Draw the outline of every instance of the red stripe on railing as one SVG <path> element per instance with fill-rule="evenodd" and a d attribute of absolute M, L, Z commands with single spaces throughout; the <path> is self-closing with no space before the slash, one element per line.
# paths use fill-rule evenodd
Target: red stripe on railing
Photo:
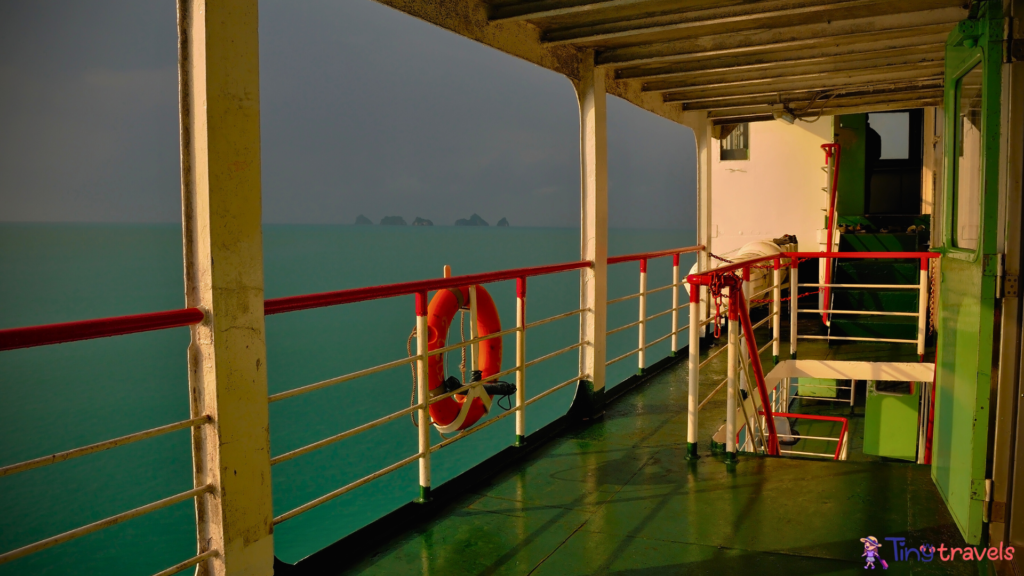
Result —
<path fill-rule="evenodd" d="M 590 261 L 575 262 L 475 274 L 386 285 L 271 299 L 265 301 L 265 314 L 269 315 L 372 300 L 459 287 L 474 284 L 481 284 L 549 274 L 585 268 L 592 266 Z"/>
<path fill-rule="evenodd" d="M 848 419 L 843 417 L 822 415 L 804 414 L 776 412 L 774 415 L 788 418 L 824 421 L 833 421 L 843 423 L 838 441 L 838 445 L 834 457 L 835 460 L 839 460 L 843 444 L 843 440 L 847 434 L 848 424 Z M 759 414 L 764 414 L 764 412 L 759 411 Z"/>
<path fill-rule="evenodd" d="M 0 351 L 123 335 L 193 325 L 203 321 L 204 313 L 197 307 L 178 310 L 46 325 L 0 330 Z"/>
<path fill-rule="evenodd" d="M 763 256 L 737 262 L 702 272 L 693 276 L 698 276 L 707 274 L 714 275 L 723 274 L 746 268 L 752 265 L 769 261 L 777 258 L 802 259 L 825 258 L 851 258 L 874 259 L 928 259 L 941 257 L 940 253 L 924 252 L 785 252 L 780 254 Z"/>
<path fill-rule="evenodd" d="M 687 253 L 698 252 L 706 248 L 702 245 L 699 245 L 690 247 L 660 251 L 633 254 L 611 257 L 607 258 L 607 264 L 612 264 L 656 258 Z"/>

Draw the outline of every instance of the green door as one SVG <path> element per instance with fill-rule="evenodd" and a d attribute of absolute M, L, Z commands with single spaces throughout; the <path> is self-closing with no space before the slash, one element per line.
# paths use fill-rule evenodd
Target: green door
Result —
<path fill-rule="evenodd" d="M 976 2 L 970 19 L 960 23 L 947 40 L 945 72 L 945 173 L 939 315 L 938 354 L 932 476 L 968 544 L 978 544 L 982 538 L 991 387 L 993 367 L 997 269 L 998 165 L 1000 121 L 1000 73 L 1003 25 L 1000 2 Z"/>

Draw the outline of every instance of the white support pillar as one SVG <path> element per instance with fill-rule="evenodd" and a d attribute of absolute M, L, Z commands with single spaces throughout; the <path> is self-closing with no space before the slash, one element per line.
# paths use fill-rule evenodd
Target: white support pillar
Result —
<path fill-rule="evenodd" d="M 196 500 L 199 552 L 216 551 L 218 555 L 197 566 L 197 575 L 272 575 L 274 558 L 264 308 L 264 288 L 261 218 L 261 172 L 258 1 L 252 0 L 217 2 L 178 0 L 179 63 L 179 91 L 186 307 L 201 307 L 207 318 L 193 329 L 188 354 L 192 416 L 209 415 L 213 421 L 193 432 L 194 485 L 211 487 L 211 492 Z"/>
<path fill-rule="evenodd" d="M 677 337 L 678 333 L 679 289 L 679 254 L 675 254 L 673 258 L 672 283 L 672 291 L 671 334 L 671 349 L 670 356 L 675 357 L 678 349 L 678 341 Z"/>
<path fill-rule="evenodd" d="M 697 254 L 698 271 L 703 272 L 711 269 L 711 253 L 713 249 L 713 240 L 715 233 L 712 217 L 712 175 L 713 155 L 715 151 L 715 141 L 712 135 L 712 125 L 705 112 L 697 112 L 695 122 L 688 124 L 695 133 L 697 153 L 697 242 L 706 248 Z M 701 308 L 701 322 L 710 317 L 710 299 L 708 287 L 700 286 L 701 299 L 705 303 Z"/>
<path fill-rule="evenodd" d="M 643 258 L 640 262 L 640 276 L 638 304 L 639 313 L 638 336 L 638 367 L 637 374 L 642 376 L 646 366 L 646 337 L 647 299 L 647 260 Z"/>
<path fill-rule="evenodd" d="M 798 269 L 798 262 L 795 258 L 791 263 L 790 274 L 790 353 L 791 359 L 796 359 L 797 355 L 798 339 L 797 326 L 799 302 Z"/>
<path fill-rule="evenodd" d="M 736 417 L 738 386 L 737 367 L 739 361 L 740 329 L 735 306 L 730 306 L 728 326 L 727 370 L 726 443 L 726 462 L 736 462 Z M 732 292 L 733 288 L 729 288 L 730 296 L 728 301 L 733 302 Z"/>
<path fill-rule="evenodd" d="M 429 385 L 429 360 L 428 353 L 429 349 L 428 306 L 428 296 L 426 292 L 416 293 L 416 334 L 417 356 L 416 367 L 417 401 L 419 405 L 417 423 L 418 430 L 419 472 L 419 493 L 418 502 L 423 503 L 430 501 L 431 479 L 430 446 L 430 432 L 431 420 L 428 403 L 430 398 Z"/>
<path fill-rule="evenodd" d="M 772 295 L 773 301 L 772 312 L 774 315 L 772 321 L 772 333 L 773 343 L 772 347 L 774 363 L 778 364 L 779 360 L 781 343 L 781 316 L 782 312 L 781 299 L 781 286 L 782 282 L 781 265 L 781 258 L 776 258 L 773 262 L 773 284 Z"/>
<path fill-rule="evenodd" d="M 517 318 L 516 323 L 518 330 L 516 334 L 516 407 L 517 411 L 516 418 L 516 437 L 515 446 L 520 447 L 525 444 L 526 429 L 525 416 L 525 407 L 526 397 L 525 388 L 526 342 L 525 338 L 526 324 L 526 277 L 517 278 Z"/>
<path fill-rule="evenodd" d="M 580 349 L 580 373 L 589 376 L 589 390 L 592 414 L 601 413 L 605 385 L 606 339 L 608 210 L 607 203 L 607 139 L 605 77 L 604 71 L 594 67 L 594 54 L 590 52 L 583 56 L 579 82 L 574 82 L 579 102 L 581 126 L 581 259 L 592 261 L 594 266 L 581 271 L 580 306 L 591 311 L 581 315 L 580 340 L 586 343 Z"/>
<path fill-rule="evenodd" d="M 927 318 L 929 295 L 929 284 L 928 259 L 920 258 L 919 298 L 917 334 L 917 352 L 919 356 L 919 361 L 924 362 L 926 333 L 927 331 Z"/>
<path fill-rule="evenodd" d="M 689 323 L 688 370 L 688 394 L 687 413 L 688 417 L 687 432 L 687 459 L 694 460 L 698 458 L 698 446 L 697 441 L 698 425 L 699 387 L 699 337 L 698 330 L 700 323 L 700 293 L 699 286 L 690 286 Z"/>

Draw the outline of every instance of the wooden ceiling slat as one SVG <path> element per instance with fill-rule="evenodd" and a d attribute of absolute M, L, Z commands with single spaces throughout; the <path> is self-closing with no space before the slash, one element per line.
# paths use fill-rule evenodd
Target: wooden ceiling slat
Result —
<path fill-rule="evenodd" d="M 967 14 L 960 8 L 947 8 L 936 10 L 856 19 L 801 26 L 770 29 L 751 33 L 726 34 L 669 42 L 612 49 L 598 52 L 596 58 L 598 64 L 604 66 L 621 66 L 703 58 L 760 51 L 793 49 L 831 43 L 854 43 L 870 41 L 875 34 L 892 34 L 897 37 L 920 34 L 934 25 L 948 25 L 950 29 Z"/>

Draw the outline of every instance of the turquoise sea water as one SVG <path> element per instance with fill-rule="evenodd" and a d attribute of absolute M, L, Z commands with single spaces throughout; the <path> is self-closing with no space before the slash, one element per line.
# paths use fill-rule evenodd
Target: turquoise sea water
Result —
<path fill-rule="evenodd" d="M 6 465 L 188 418 L 186 353 L 190 333 L 184 328 L 122 337 L 0 353 L 0 465 Z M 183 307 L 181 228 L 174 225 L 3 225 L 0 229 L 0 328 L 174 309 Z M 267 225 L 264 229 L 266 297 L 275 297 L 437 277 L 448 263 L 456 275 L 578 260 L 578 229 L 524 228 L 415 228 Z M 0 551 L 5 551 L 192 488 L 189 435 L 182 431 L 10 477 L 0 478 Z M 269 391 L 275 393 L 404 357 L 414 312 L 412 296 L 267 317 Z M 152 574 L 195 553 L 194 508 L 188 501 L 0 567 L 0 574 Z M 410 368 L 403 367 L 273 404 L 270 411 L 272 455 L 280 454 L 409 406 Z M 273 486 L 275 516 L 416 452 L 416 433 L 409 419 L 402 419 L 274 467 Z M 418 491 L 416 465 L 410 465 L 276 527 L 276 554 L 287 562 L 297 561 L 416 497 Z M 514 419 L 509 418 L 436 453 L 431 461 L 435 487 L 513 442 Z M 578 308 L 577 271 L 529 280 L 528 321 Z M 692 230 L 612 230 L 609 249 L 612 255 L 692 245 L 696 236 Z M 575 317 L 532 329 L 527 336 L 528 361 L 574 343 L 579 333 Z M 575 375 L 578 356 L 573 352 L 531 368 L 526 375 L 529 398 Z M 572 385 L 531 406 L 527 412 L 528 431 L 534 431 L 566 412 L 573 395 Z M 610 267 L 610 298 L 637 292 L 638 264 L 626 263 Z M 514 282 L 488 285 L 506 327 L 515 319 Z M 637 348 L 635 328 L 609 337 L 609 359 Z M 609 308 L 610 328 L 636 321 L 637 301 L 632 300 Z M 671 282 L 670 257 L 649 264 L 649 289 Z M 635 355 L 609 368 L 608 382 L 620 382 L 637 370 Z M 648 316 L 670 307 L 670 290 L 650 296 Z M 669 315 L 648 323 L 649 341 L 668 333 Z M 649 364 L 669 354 L 668 341 L 648 351 Z M 505 339 L 505 367 L 512 365 L 514 339 Z M 684 274 L 694 260 L 684 255 Z M 449 366 L 458 365 L 458 354 L 451 354 Z"/>

